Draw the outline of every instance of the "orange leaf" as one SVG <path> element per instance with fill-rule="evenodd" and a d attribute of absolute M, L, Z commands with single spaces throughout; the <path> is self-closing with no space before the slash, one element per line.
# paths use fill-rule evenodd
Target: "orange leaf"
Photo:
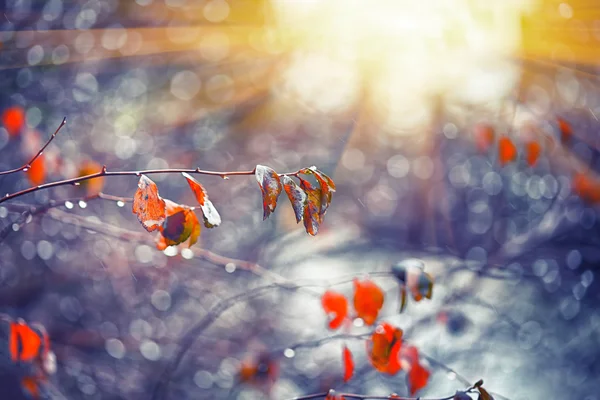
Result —
<path fill-rule="evenodd" d="M 200 204 L 203 215 L 204 223 L 207 228 L 212 228 L 220 225 L 221 221 L 221 217 L 211 201 L 208 198 L 208 196 L 203 186 L 196 180 L 190 175 L 186 173 L 181 173 L 186 179 L 199 204 Z"/>
<path fill-rule="evenodd" d="M 345 346 L 344 345 L 343 351 L 343 355 L 344 375 L 344 382 L 348 382 L 352 377 L 354 373 L 354 363 L 352 354 L 350 350 Z"/>
<path fill-rule="evenodd" d="M 260 165 L 257 165 L 255 169 L 255 176 L 262 192 L 263 200 L 263 220 L 266 220 L 269 216 L 275 210 L 278 198 L 282 190 L 282 186 L 278 174 L 272 169 L 268 167 Z"/>
<path fill-rule="evenodd" d="M 302 220 L 305 207 L 308 199 L 307 195 L 291 178 L 287 176 L 283 176 L 281 180 L 284 189 L 292 205 L 295 215 L 298 224 Z"/>
<path fill-rule="evenodd" d="M 405 361 L 408 366 L 409 370 L 407 377 L 411 396 L 414 396 L 415 393 L 427 385 L 430 374 L 431 373 L 419 363 L 419 357 L 417 348 L 413 346 L 409 346 L 402 350 L 401 358 Z"/>
<path fill-rule="evenodd" d="M 98 177 L 81 182 L 81 187 L 86 189 L 86 195 L 91 196 L 96 195 L 102 191 L 104 184 L 104 177 Z M 77 175 L 79 177 L 85 176 L 101 172 L 103 167 L 99 164 L 93 161 L 84 161 L 80 166 Z"/>
<path fill-rule="evenodd" d="M 498 144 L 498 153 L 500 165 L 503 166 L 517 159 L 517 151 L 516 147 L 511 140 L 507 137 L 500 137 Z"/>
<path fill-rule="evenodd" d="M 23 390 L 27 395 L 36 400 L 40 398 L 40 395 L 37 378 L 29 376 L 24 378 L 21 381 L 21 385 Z"/>
<path fill-rule="evenodd" d="M 537 162 L 541 153 L 541 145 L 535 141 L 531 141 L 526 144 L 526 158 L 527 162 L 530 166 L 534 166 Z"/>
<path fill-rule="evenodd" d="M 138 220 L 147 231 L 151 232 L 160 228 L 164 221 L 166 216 L 166 207 L 165 202 L 159 195 L 157 186 L 154 182 L 144 175 L 141 175 L 138 184 L 138 189 L 135 194 L 132 209 L 133 213 L 137 215 Z"/>
<path fill-rule="evenodd" d="M 42 349 L 42 340 L 39 334 L 23 322 L 11 322 L 10 325 L 9 350 L 13 361 L 30 361 L 40 356 L 40 352 Z"/>
<path fill-rule="evenodd" d="M 157 247 L 161 251 L 168 246 L 177 245 L 184 242 L 189 238 L 190 239 L 188 247 L 191 247 L 197 240 L 200 234 L 201 226 L 192 208 L 175 203 L 165 198 L 166 212 L 166 217 L 161 227 L 159 228 L 160 232 Z"/>
<path fill-rule="evenodd" d="M 203 186 L 195 179 L 190 175 L 184 172 L 182 174 L 186 179 L 190 188 L 194 194 L 196 199 L 201 206 L 205 204 L 205 200 L 207 196 L 206 192 Z"/>
<path fill-rule="evenodd" d="M 493 144 L 495 135 L 493 128 L 489 125 L 485 124 L 479 124 L 475 126 L 474 132 L 476 147 L 482 152 L 486 152 L 490 149 Z"/>
<path fill-rule="evenodd" d="M 279 374 L 279 368 L 276 361 L 267 353 L 262 353 L 257 357 L 248 359 L 242 362 L 240 367 L 239 374 L 240 381 L 254 384 L 271 386 L 277 379 Z"/>
<path fill-rule="evenodd" d="M 378 325 L 371 337 L 367 342 L 367 351 L 369 359 L 374 368 L 381 372 L 393 375 L 400 371 L 401 367 L 399 359 L 399 353 L 402 347 L 402 341 L 403 331 L 395 327 L 388 323 L 383 323 Z"/>
<path fill-rule="evenodd" d="M 44 181 L 46 176 L 45 159 L 43 155 L 41 155 L 33 161 L 30 166 L 26 171 L 27 176 L 31 184 L 35 186 L 41 185 Z"/>
<path fill-rule="evenodd" d="M 11 137 L 15 137 L 19 135 L 25 123 L 25 113 L 22 107 L 17 106 L 13 106 L 5 110 L 2 115 L 2 122 L 6 129 L 8 133 Z"/>
<path fill-rule="evenodd" d="M 590 203 L 595 204 L 600 203 L 600 183 L 598 180 L 594 179 L 587 174 L 583 173 L 576 173 L 573 178 L 572 183 L 572 188 L 573 192 L 577 194 L 581 199 Z"/>
<path fill-rule="evenodd" d="M 324 216 L 331 202 L 332 197 L 332 193 L 336 191 L 335 185 L 332 179 L 328 176 L 319 170 L 314 166 L 300 170 L 300 173 L 305 174 L 310 174 L 314 175 L 316 179 L 319 183 L 320 189 L 320 197 L 319 201 L 320 203 L 319 212 L 320 222 L 322 222 Z"/>
<path fill-rule="evenodd" d="M 321 203 L 321 190 L 312 186 L 308 181 L 299 178 L 300 180 L 300 186 L 305 192 L 307 196 L 303 217 L 305 229 L 310 235 L 315 236 L 318 232 L 321 221 L 320 215 Z"/>
<path fill-rule="evenodd" d="M 343 294 L 331 290 L 327 290 L 323 295 L 321 299 L 323 310 L 328 314 L 334 314 L 334 318 L 329 321 L 329 329 L 336 329 L 340 327 L 346 318 L 348 313 L 348 304 L 347 300 Z"/>
<path fill-rule="evenodd" d="M 558 117 L 557 120 L 558 126 L 561 136 L 561 141 L 565 142 L 569 140 L 570 140 L 573 135 L 573 131 L 571 126 L 565 119 Z"/>
<path fill-rule="evenodd" d="M 361 281 L 355 278 L 354 281 L 354 307 L 357 313 L 358 317 L 362 318 L 367 325 L 373 325 L 384 302 L 384 292 L 375 283 L 368 279 Z"/>

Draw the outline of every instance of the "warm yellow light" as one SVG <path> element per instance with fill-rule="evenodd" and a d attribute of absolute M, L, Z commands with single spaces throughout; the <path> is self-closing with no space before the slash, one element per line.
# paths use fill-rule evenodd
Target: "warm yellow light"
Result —
<path fill-rule="evenodd" d="M 428 123 L 432 115 L 433 97 L 443 96 L 447 101 L 493 108 L 515 87 L 519 78 L 519 68 L 507 56 L 518 53 L 520 42 L 520 18 L 531 6 L 531 1 L 504 0 L 500 1 L 477 0 L 273 0 L 277 20 L 277 29 L 288 48 L 295 50 L 286 78 L 284 93 L 311 109 L 329 113 L 344 111 L 367 91 L 378 118 L 392 133 L 402 133 Z"/>

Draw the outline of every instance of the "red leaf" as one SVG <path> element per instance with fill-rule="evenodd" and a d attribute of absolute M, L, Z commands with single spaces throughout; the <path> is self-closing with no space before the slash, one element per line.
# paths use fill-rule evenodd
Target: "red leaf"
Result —
<path fill-rule="evenodd" d="M 373 325 L 384 302 L 384 292 L 375 283 L 368 279 L 361 281 L 354 279 L 354 307 L 357 313 L 358 317 L 362 318 L 367 325 Z"/>
<path fill-rule="evenodd" d="M 10 322 L 9 349 L 12 361 L 30 361 L 40 356 L 41 356 L 42 344 L 42 340 L 39 334 L 23 322 Z"/>
<path fill-rule="evenodd" d="M 399 358 L 399 353 L 402 347 L 402 341 L 403 331 L 395 327 L 388 323 L 383 323 L 378 325 L 371 337 L 367 342 L 367 351 L 369 359 L 374 368 L 381 372 L 394 375 L 401 370 Z"/>
<path fill-rule="evenodd" d="M 211 201 L 208 198 L 207 193 L 202 185 L 190 175 L 186 173 L 181 173 L 186 179 L 199 204 L 200 204 L 203 216 L 204 221 L 204 225 L 208 228 L 212 228 L 220 225 L 221 221 L 221 217 Z"/>
<path fill-rule="evenodd" d="M 30 166 L 26 171 L 27 176 L 30 182 L 33 186 L 37 186 L 43 184 L 46 176 L 45 157 L 41 155 L 35 159 L 30 165 Z"/>
<path fill-rule="evenodd" d="M 561 141 L 565 142 L 569 140 L 570 140 L 573 135 L 573 131 L 571 126 L 565 119 L 558 117 L 557 120 L 558 126 L 561 136 Z"/>
<path fill-rule="evenodd" d="M 321 210 L 321 190 L 312 186 L 309 181 L 307 181 L 300 178 L 300 186 L 305 192 L 307 196 L 307 200 L 305 205 L 303 218 L 304 220 L 304 225 L 306 230 L 310 235 L 315 236 L 318 232 L 321 221 L 320 208 Z"/>
<path fill-rule="evenodd" d="M 517 151 L 516 147 L 511 140 L 507 137 L 500 137 L 498 144 L 498 153 L 500 165 L 503 166 L 517 159 Z"/>
<path fill-rule="evenodd" d="M 323 295 L 321 299 L 323 310 L 328 314 L 334 314 L 334 318 L 329 321 L 329 329 L 336 329 L 340 327 L 346 318 L 348 313 L 348 304 L 347 300 L 343 294 L 331 290 L 327 290 Z"/>
<path fill-rule="evenodd" d="M 146 230 L 150 232 L 159 229 L 165 220 L 166 214 L 166 207 L 165 202 L 159 195 L 157 186 L 154 182 L 144 175 L 141 175 L 138 184 L 138 190 L 135 192 L 132 210 L 134 214 L 136 214 L 139 221 Z"/>
<path fill-rule="evenodd" d="M 401 356 L 408 366 L 409 370 L 407 378 L 411 396 L 413 396 L 419 390 L 426 386 L 429 380 L 430 372 L 419 363 L 419 357 L 417 348 L 413 346 L 408 347 L 403 349 Z"/>
<path fill-rule="evenodd" d="M 344 345 L 343 351 L 343 355 L 344 375 L 344 382 L 348 382 L 352 377 L 354 373 L 354 363 L 352 354 L 350 350 L 345 346 Z"/>
<path fill-rule="evenodd" d="M 263 220 L 266 220 L 269 216 L 276 208 L 277 200 L 282 190 L 282 186 L 278 174 L 272 169 L 268 167 L 260 165 L 257 165 L 255 169 L 255 176 L 262 192 L 263 200 Z"/>
<path fill-rule="evenodd" d="M 541 145 L 535 141 L 531 141 L 526 144 L 526 158 L 527 162 L 530 166 L 534 166 L 537 162 L 541 153 Z"/>
<path fill-rule="evenodd" d="M 281 179 L 284 189 L 291 203 L 296 217 L 297 223 L 302 220 L 304 211 L 308 198 L 307 194 L 288 176 L 283 176 Z"/>
<path fill-rule="evenodd" d="M 25 113 L 22 107 L 17 106 L 13 106 L 5 110 L 2 115 L 2 122 L 6 129 L 9 135 L 12 137 L 18 136 L 22 129 L 25 123 Z"/>

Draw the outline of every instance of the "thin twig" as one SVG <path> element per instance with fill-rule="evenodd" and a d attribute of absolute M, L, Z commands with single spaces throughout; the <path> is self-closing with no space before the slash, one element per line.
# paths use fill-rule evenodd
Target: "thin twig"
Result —
<path fill-rule="evenodd" d="M 216 176 L 226 179 L 230 176 L 250 176 L 255 174 L 255 169 L 248 171 L 231 171 L 223 172 L 203 170 L 199 168 L 193 169 L 155 169 L 132 171 L 107 171 L 107 167 L 103 166 L 102 170 L 96 173 L 91 174 L 69 179 L 52 182 L 28 188 L 11 194 L 7 194 L 0 199 L 0 203 L 31 193 L 50 188 L 67 185 L 75 185 L 88 180 L 101 177 L 124 176 L 136 176 L 156 174 L 160 174 L 183 173 Z M 297 176 L 299 171 L 277 175 L 281 176 Z"/>
<path fill-rule="evenodd" d="M 12 170 L 4 171 L 0 171 L 0 175 L 6 175 L 29 169 L 35 160 L 40 157 L 49 144 L 50 144 L 62 128 L 66 123 L 66 116 L 59 126 L 43 146 L 32 159 L 22 166 L 18 168 Z"/>

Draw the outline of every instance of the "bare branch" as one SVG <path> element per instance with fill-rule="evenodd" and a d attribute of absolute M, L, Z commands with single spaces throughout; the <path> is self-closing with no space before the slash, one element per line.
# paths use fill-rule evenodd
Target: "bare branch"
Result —
<path fill-rule="evenodd" d="M 27 163 L 20 167 L 12 170 L 4 171 L 0 171 L 0 175 L 6 175 L 26 170 L 26 169 L 30 168 L 32 163 L 38 158 L 39 158 L 47 147 L 53 140 L 62 128 L 66 123 L 66 116 L 59 126 L 43 146 L 36 154 L 33 158 L 28 161 Z"/>

